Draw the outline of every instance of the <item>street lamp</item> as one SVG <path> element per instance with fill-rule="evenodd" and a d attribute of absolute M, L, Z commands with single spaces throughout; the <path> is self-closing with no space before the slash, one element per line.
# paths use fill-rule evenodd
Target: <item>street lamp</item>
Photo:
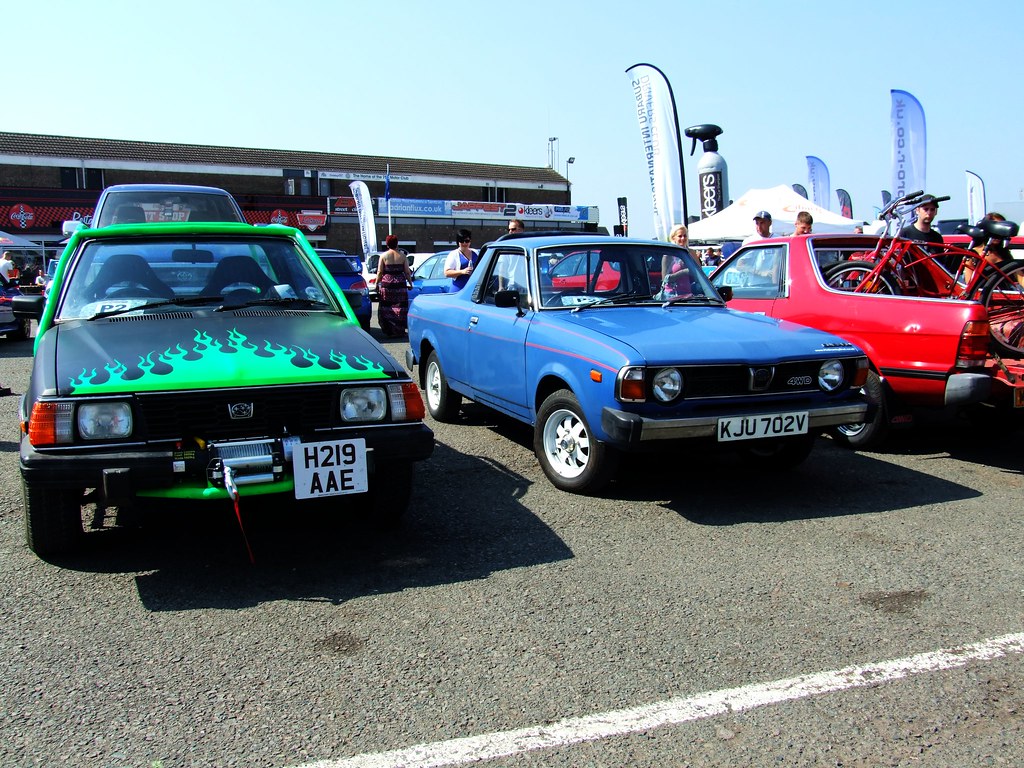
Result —
<path fill-rule="evenodd" d="M 571 203 L 571 183 L 569 180 L 569 166 L 575 162 L 575 157 L 571 155 L 568 159 L 566 163 L 566 174 L 565 174 L 567 182 L 566 197 L 566 203 L 567 205 Z"/>
<path fill-rule="evenodd" d="M 558 137 L 549 137 L 548 142 L 548 168 L 554 168 L 557 164 L 557 160 L 556 156 L 555 145 L 558 141 Z"/>

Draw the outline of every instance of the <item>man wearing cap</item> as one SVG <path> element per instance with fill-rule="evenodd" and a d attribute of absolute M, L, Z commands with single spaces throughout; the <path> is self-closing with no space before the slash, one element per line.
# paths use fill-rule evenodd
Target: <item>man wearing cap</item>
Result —
<path fill-rule="evenodd" d="M 913 223 L 906 226 L 900 231 L 900 237 L 907 239 L 942 245 L 943 241 L 942 235 L 931 226 L 938 211 L 938 200 L 932 195 L 924 195 L 915 209 L 916 219 Z"/>
<path fill-rule="evenodd" d="M 772 215 L 767 211 L 763 210 L 756 213 L 753 219 L 756 232 L 743 240 L 742 245 L 746 245 L 747 243 L 752 241 L 771 238 L 770 230 L 772 223 Z"/>

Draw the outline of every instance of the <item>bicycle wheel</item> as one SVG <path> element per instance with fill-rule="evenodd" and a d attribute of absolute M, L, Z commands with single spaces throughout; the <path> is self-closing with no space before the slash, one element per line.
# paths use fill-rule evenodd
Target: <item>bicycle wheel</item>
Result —
<path fill-rule="evenodd" d="M 1000 271 L 986 282 L 980 293 L 980 300 L 988 311 L 990 329 L 994 345 L 1001 354 L 1011 357 L 1024 357 L 1024 263 L 1014 263 L 1004 267 L 1000 267 Z"/>
<path fill-rule="evenodd" d="M 832 288 L 845 291 L 894 295 L 898 295 L 900 291 L 893 276 L 884 270 L 865 283 L 865 279 L 874 268 L 876 264 L 866 261 L 848 261 L 830 267 L 825 273 L 826 284 Z"/>

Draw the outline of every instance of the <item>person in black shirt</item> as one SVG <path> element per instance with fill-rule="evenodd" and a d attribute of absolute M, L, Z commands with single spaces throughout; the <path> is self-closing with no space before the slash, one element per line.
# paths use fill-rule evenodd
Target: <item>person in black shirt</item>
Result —
<path fill-rule="evenodd" d="M 943 241 L 941 233 L 931 227 L 938 211 L 938 200 L 932 195 L 924 195 L 915 209 L 916 219 L 913 223 L 906 226 L 900 231 L 900 237 L 907 239 L 942 245 Z"/>

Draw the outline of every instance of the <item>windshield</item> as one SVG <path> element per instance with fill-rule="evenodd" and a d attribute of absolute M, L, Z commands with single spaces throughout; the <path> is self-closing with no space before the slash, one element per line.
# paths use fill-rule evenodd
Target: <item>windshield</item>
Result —
<path fill-rule="evenodd" d="M 320 257 L 324 264 L 332 275 L 362 275 L 362 261 L 360 257 L 355 255 L 339 254 L 330 255 L 319 253 Z"/>
<path fill-rule="evenodd" d="M 103 227 L 114 224 L 137 223 L 202 221 L 243 222 L 228 193 L 149 191 L 132 190 L 120 192 L 110 192 L 104 197 L 97 221 L 93 222 L 93 227 Z"/>
<path fill-rule="evenodd" d="M 672 299 L 691 297 L 719 299 L 700 267 L 687 251 L 667 244 L 654 243 L 650 245 L 624 244 L 581 245 L 538 249 L 537 256 L 541 290 L 541 304 L 545 307 L 573 307 L 611 300 L 620 302 L 631 297 L 639 301 L 664 302 Z"/>
<path fill-rule="evenodd" d="M 335 309 L 331 296 L 311 262 L 292 240 L 281 238 L 220 238 L 179 240 L 172 238 L 108 238 L 86 241 L 72 257 L 61 288 L 56 317 L 57 321 L 138 310 L 159 304 L 162 311 L 175 311 L 174 302 L 184 302 L 192 305 L 235 306 L 255 301 L 302 300 L 326 303 L 325 309 Z"/>

